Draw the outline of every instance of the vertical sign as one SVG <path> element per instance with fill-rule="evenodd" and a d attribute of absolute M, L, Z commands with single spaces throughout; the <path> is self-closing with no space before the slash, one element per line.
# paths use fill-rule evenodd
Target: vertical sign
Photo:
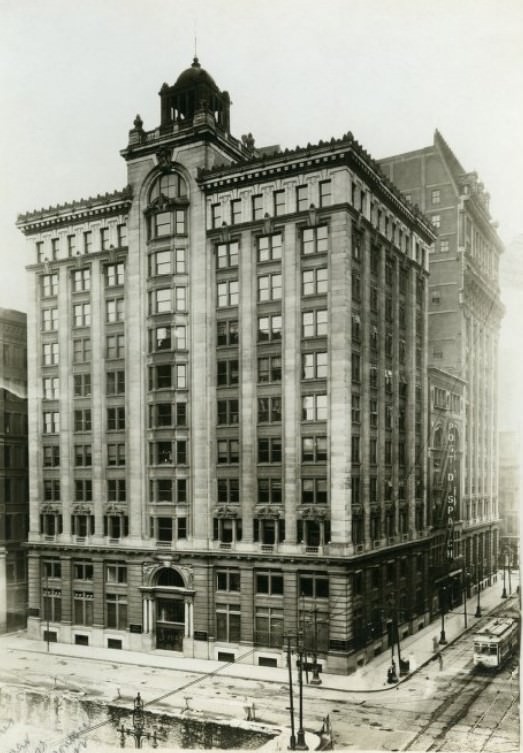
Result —
<path fill-rule="evenodd" d="M 447 528 L 446 551 L 448 561 L 454 558 L 454 526 L 456 503 L 455 455 L 455 438 L 454 425 L 449 423 L 447 438 L 448 455 L 446 487 L 447 491 L 446 498 Z"/>

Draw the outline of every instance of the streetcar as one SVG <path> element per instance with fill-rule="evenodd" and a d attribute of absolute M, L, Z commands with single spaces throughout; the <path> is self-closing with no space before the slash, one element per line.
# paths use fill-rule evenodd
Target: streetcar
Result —
<path fill-rule="evenodd" d="M 473 636 L 473 662 L 475 667 L 489 669 L 496 669 L 502 666 L 512 654 L 519 641 L 519 620 L 509 617 L 499 617 L 492 619 L 477 631 Z"/>

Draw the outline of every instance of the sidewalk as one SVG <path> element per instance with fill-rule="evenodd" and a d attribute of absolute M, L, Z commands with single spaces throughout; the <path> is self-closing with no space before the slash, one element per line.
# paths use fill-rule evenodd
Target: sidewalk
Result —
<path fill-rule="evenodd" d="M 168 652 L 155 651 L 147 654 L 111 649 L 51 643 L 48 651 L 52 656 L 105 661 L 117 664 L 151 668 L 168 669 L 205 675 L 215 674 L 232 678 L 284 684 L 288 683 L 288 670 L 284 668 L 269 668 L 238 662 L 230 664 L 216 661 L 173 656 Z M 391 656 L 389 650 L 381 653 L 351 675 L 321 673 L 322 687 L 333 690 L 361 692 L 373 692 L 392 689 L 396 686 L 387 683 L 387 670 L 390 666 Z M 435 657 L 434 639 L 439 640 L 442 622 L 438 619 L 415 634 L 407 637 L 400 642 L 402 658 L 410 660 L 410 674 L 400 678 L 400 682 L 406 681 L 412 673 Z M 0 647 L 22 650 L 38 654 L 47 654 L 46 643 L 26 638 L 24 632 L 0 636 Z M 445 631 L 447 644 L 437 648 L 444 654 L 445 648 L 465 632 L 464 604 L 445 614 Z M 502 578 L 498 575 L 497 582 L 480 592 L 482 617 L 501 603 L 508 601 L 501 598 L 502 588 Z M 475 615 L 478 596 L 474 595 L 467 602 L 467 629 L 472 632 L 473 627 L 478 620 Z M 517 574 L 512 573 L 512 592 L 513 596 L 519 581 Z"/>

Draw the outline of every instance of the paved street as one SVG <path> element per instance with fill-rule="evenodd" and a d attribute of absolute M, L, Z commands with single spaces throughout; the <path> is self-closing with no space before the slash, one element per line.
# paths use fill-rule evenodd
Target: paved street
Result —
<path fill-rule="evenodd" d="M 442 648 L 442 661 L 435 659 L 433 638 L 439 636 L 440 625 L 438 621 L 402 642 L 402 655 L 410 659 L 413 672 L 396 686 L 387 684 L 386 679 L 391 654 L 382 654 L 351 676 L 323 675 L 321 687 L 304 686 L 304 726 L 309 733 L 319 731 L 326 716 L 330 717 L 335 748 L 353 750 L 487 750 L 491 753 L 507 753 L 519 749 L 518 680 L 508 668 L 499 673 L 488 686 L 478 687 L 471 678 L 471 632 L 459 639 L 465 627 L 462 607 L 446 615 L 445 628 L 448 645 Z M 239 663 L 230 665 L 173 657 L 158 651 L 146 656 L 120 651 L 51 644 L 49 655 L 44 644 L 28 640 L 20 633 L 0 638 L 2 660 L 0 680 L 3 687 L 43 688 L 52 696 L 63 694 L 106 703 L 113 702 L 130 710 L 137 691 L 155 711 L 173 710 L 181 714 L 241 722 L 246 719 L 245 707 L 253 704 L 256 723 L 283 730 L 283 735 L 272 748 L 284 748 L 288 742 L 289 706 L 287 670 L 258 667 Z M 497 583 L 480 593 L 483 615 L 502 603 L 499 578 Z M 448 703 L 449 699 L 464 697 L 465 692 L 472 693 L 465 714 Z M 469 629 L 478 621 L 474 615 L 477 602 L 475 596 L 467 603 L 467 620 Z M 507 608 L 518 608 L 514 597 L 504 602 Z M 459 717 L 459 723 L 453 727 L 451 719 Z M 295 708 L 297 712 L 297 688 L 295 684 Z M 311 746 L 316 745 L 319 738 L 312 738 Z M 59 740 L 55 733 L 49 740 Z"/>

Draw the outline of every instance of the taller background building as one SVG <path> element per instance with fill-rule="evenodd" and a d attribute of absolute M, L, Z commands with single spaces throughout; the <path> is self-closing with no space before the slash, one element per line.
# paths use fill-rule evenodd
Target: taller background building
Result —
<path fill-rule="evenodd" d="M 499 262 L 503 247 L 489 212 L 489 197 L 475 172 L 466 172 L 440 133 L 435 131 L 433 144 L 425 148 L 381 160 L 380 165 L 389 178 L 430 218 L 439 235 L 430 257 L 428 365 L 453 377 L 443 398 L 449 410 L 463 383 L 464 411 L 464 434 L 459 433 L 459 424 L 453 421 L 455 467 L 458 478 L 454 536 L 456 549 L 462 552 L 469 575 L 476 583 L 490 582 L 498 567 L 499 533 L 498 490 L 498 342 L 503 309 L 500 299 Z M 439 439 L 440 423 L 434 419 L 429 438 L 431 461 L 439 454 L 432 452 Z M 438 404 L 438 384 L 431 384 L 431 405 L 433 418 Z M 440 498 L 431 499 L 431 508 L 435 502 L 438 510 Z M 448 443 L 444 435 L 444 450 L 448 452 Z M 431 467 L 432 478 L 438 470 Z M 441 551 L 439 557 L 444 560 L 445 554 Z"/>
<path fill-rule="evenodd" d="M 284 663 L 283 634 L 301 627 L 325 669 L 347 672 L 387 646 L 391 621 L 400 622 L 402 635 L 422 627 L 432 616 L 427 594 L 431 537 L 426 495 L 427 376 L 427 258 L 435 234 L 429 222 L 402 197 L 352 135 L 293 150 L 257 149 L 250 135 L 239 141 L 230 134 L 230 101 L 196 59 L 174 84 L 161 87 L 161 125 L 147 132 L 137 115 L 124 155 L 129 185 L 122 191 L 19 216 L 18 225 L 27 237 L 31 291 L 29 320 L 30 446 L 29 631 L 36 638 L 137 650 L 167 649 L 198 657 L 248 661 L 273 666 Z"/>

